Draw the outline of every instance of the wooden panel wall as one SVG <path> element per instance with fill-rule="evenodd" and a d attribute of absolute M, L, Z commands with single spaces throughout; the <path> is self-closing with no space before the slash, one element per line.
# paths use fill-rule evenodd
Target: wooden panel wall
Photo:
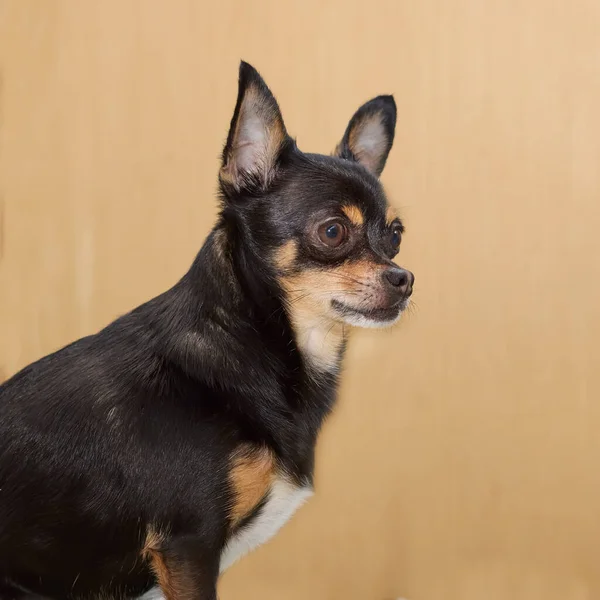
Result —
<path fill-rule="evenodd" d="M 598 600 L 600 593 L 600 8 L 598 0 L 383 0 L 223 1 L 177 0 L 1 0 L 0 17 L 0 369 L 6 377 L 28 362 L 100 326 L 172 284 L 186 270 L 214 218 L 217 159 L 235 100 L 237 63 L 241 57 L 257 65 L 279 98 L 287 125 L 304 149 L 327 152 L 335 145 L 355 107 L 376 93 L 395 93 L 399 109 L 398 137 L 383 177 L 408 226 L 401 262 L 417 274 L 416 310 L 394 333 L 358 333 L 351 348 L 339 409 L 326 427 L 319 448 L 317 495 L 278 538 L 228 572 L 221 587 L 222 598 L 384 600 L 402 595 L 413 600 Z"/>

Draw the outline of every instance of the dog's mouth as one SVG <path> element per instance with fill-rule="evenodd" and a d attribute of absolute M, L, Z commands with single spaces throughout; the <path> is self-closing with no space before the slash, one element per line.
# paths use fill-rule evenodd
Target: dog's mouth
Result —
<path fill-rule="evenodd" d="M 341 318 L 353 325 L 360 326 L 377 326 L 384 327 L 392 324 L 397 321 L 403 310 L 407 307 L 409 299 L 403 298 L 389 307 L 367 308 L 360 308 L 348 305 L 334 298 L 331 302 L 332 307 Z"/>

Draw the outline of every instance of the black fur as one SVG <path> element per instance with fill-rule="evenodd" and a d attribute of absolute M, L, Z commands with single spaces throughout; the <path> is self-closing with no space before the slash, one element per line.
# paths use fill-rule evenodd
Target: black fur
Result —
<path fill-rule="evenodd" d="M 197 568 L 188 576 L 198 590 L 194 598 L 214 599 L 220 554 L 228 535 L 228 511 L 233 500 L 228 475 L 230 455 L 243 442 L 270 447 L 285 470 L 299 482 L 312 482 L 316 438 L 323 421 L 333 407 L 338 381 L 337 372 L 311 373 L 298 348 L 274 264 L 268 257 L 287 240 L 299 239 L 299 268 L 306 264 L 330 265 L 348 258 L 321 254 L 303 240 L 308 222 L 328 213 L 339 212 L 341 199 L 350 198 L 363 209 L 369 228 L 370 251 L 386 262 L 392 254 L 384 237 L 386 199 L 376 177 L 351 160 L 301 153 L 287 136 L 277 156 L 274 178 L 267 189 L 248 178 L 240 190 L 222 182 L 222 209 L 219 220 L 187 273 L 173 288 L 111 323 L 107 327 L 27 366 L 0 387 L 0 598 L 17 598 L 26 592 L 51 598 L 136 597 L 154 585 L 154 575 L 139 554 L 149 524 L 161 525 L 170 535 L 165 557 L 195 556 Z M 240 97 L 249 82 L 257 83 L 278 112 L 276 102 L 256 72 L 249 65 L 241 64 Z M 231 132 L 224 153 L 224 167 L 233 138 Z M 239 113 L 239 100 L 231 131 Z"/>

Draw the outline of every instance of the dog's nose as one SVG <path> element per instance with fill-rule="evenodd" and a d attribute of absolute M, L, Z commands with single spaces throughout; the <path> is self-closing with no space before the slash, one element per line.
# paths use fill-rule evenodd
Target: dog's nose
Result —
<path fill-rule="evenodd" d="M 397 267 L 388 268 L 384 273 L 384 278 L 392 287 L 395 293 L 402 297 L 407 298 L 411 295 L 414 281 L 414 276 L 410 271 Z"/>

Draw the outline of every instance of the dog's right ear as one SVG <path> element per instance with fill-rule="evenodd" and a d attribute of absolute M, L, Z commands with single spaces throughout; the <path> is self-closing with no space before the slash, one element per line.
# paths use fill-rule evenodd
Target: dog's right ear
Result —
<path fill-rule="evenodd" d="M 250 65 L 242 61 L 239 70 L 239 85 L 237 101 L 226 144 L 223 151 L 220 178 L 221 184 L 230 185 L 237 191 L 245 189 L 266 189 L 276 173 L 279 156 L 288 138 L 278 105 L 273 95 L 258 72 Z"/>

